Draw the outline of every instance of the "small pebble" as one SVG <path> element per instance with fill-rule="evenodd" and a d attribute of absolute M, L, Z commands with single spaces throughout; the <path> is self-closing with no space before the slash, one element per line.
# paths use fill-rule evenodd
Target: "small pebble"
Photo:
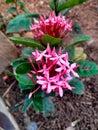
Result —
<path fill-rule="evenodd" d="M 34 122 L 33 122 L 29 124 L 27 128 L 27 130 L 37 130 L 37 128 L 38 128 L 36 123 Z"/>

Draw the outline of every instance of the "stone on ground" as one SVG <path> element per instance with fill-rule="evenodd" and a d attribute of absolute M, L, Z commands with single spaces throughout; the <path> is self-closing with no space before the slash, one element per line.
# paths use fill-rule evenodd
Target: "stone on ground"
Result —
<path fill-rule="evenodd" d="M 4 71 L 7 66 L 10 65 L 11 61 L 17 58 L 18 54 L 17 50 L 13 43 L 0 31 L 0 74 Z"/>

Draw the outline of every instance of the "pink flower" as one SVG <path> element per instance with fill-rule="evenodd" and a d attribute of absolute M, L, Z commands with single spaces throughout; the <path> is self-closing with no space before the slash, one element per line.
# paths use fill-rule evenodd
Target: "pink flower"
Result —
<path fill-rule="evenodd" d="M 44 16 L 40 16 L 40 20 L 39 21 L 35 19 L 34 18 L 34 23 L 35 24 L 31 25 L 31 31 L 34 33 L 34 37 L 40 40 L 41 42 L 42 40 L 42 36 L 45 34 L 47 34 L 54 37 L 59 38 L 64 38 L 68 32 L 72 31 L 72 21 L 70 21 L 60 14 L 59 16 L 56 16 L 54 12 L 52 12 L 49 17 L 50 18 L 45 19 L 47 18 Z"/>
<path fill-rule="evenodd" d="M 46 91 L 46 93 L 57 92 L 58 92 L 61 97 L 63 96 L 63 91 L 64 89 L 71 90 L 73 89 L 73 86 L 70 86 L 69 81 L 72 80 L 73 77 L 79 77 L 79 75 L 74 71 L 78 68 L 77 67 L 76 63 L 70 64 L 70 62 L 68 60 L 68 53 L 62 54 L 62 52 L 61 47 L 57 53 L 54 47 L 51 51 L 49 44 L 48 43 L 46 50 L 42 51 L 40 51 L 36 50 L 36 51 L 32 53 L 32 55 L 33 61 L 30 57 L 29 59 L 29 63 L 30 62 L 32 66 L 32 70 L 31 71 L 28 75 L 34 84 L 38 84 L 39 87 L 44 91 Z M 36 75 L 36 80 L 34 80 L 33 75 Z M 31 92 L 29 97 L 33 95 L 31 94 L 35 92 Z M 38 90 L 37 88 L 36 90 Z"/>

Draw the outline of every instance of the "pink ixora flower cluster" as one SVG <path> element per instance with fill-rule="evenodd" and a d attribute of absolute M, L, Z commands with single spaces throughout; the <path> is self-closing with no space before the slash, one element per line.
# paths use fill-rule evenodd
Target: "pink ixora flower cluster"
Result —
<path fill-rule="evenodd" d="M 41 89 L 46 91 L 46 93 L 57 92 L 58 92 L 61 98 L 63 95 L 63 89 L 72 90 L 73 88 L 73 87 L 69 85 L 69 81 L 72 80 L 73 77 L 79 77 L 79 76 L 75 71 L 76 68 L 77 70 L 77 66 L 76 63 L 70 64 L 68 61 L 68 53 L 62 54 L 62 49 L 60 48 L 57 54 L 55 48 L 55 47 L 51 50 L 49 45 L 48 43 L 46 50 L 42 51 L 35 50 L 37 51 L 33 52 L 32 51 L 33 62 L 31 58 L 29 58 L 29 62 L 30 62 L 33 68 L 33 69 L 30 74 L 29 72 L 28 75 L 34 83 L 39 85 L 39 87 L 34 91 L 38 90 L 38 88 L 42 88 Z M 36 82 L 33 78 L 33 74 L 37 75 L 36 76 Z M 30 98 L 34 92 L 33 92 L 31 92 L 29 96 Z"/>
<path fill-rule="evenodd" d="M 34 23 L 31 27 L 31 31 L 33 32 L 35 38 L 36 38 L 41 41 L 42 41 L 42 36 L 45 34 L 47 34 L 54 37 L 59 38 L 64 38 L 68 32 L 72 31 L 72 21 L 70 21 L 60 14 L 59 16 L 56 16 L 54 12 L 52 12 L 49 17 L 49 19 L 48 17 L 47 20 L 45 16 L 40 16 L 40 20 L 39 21 L 35 19 L 34 18 Z"/>

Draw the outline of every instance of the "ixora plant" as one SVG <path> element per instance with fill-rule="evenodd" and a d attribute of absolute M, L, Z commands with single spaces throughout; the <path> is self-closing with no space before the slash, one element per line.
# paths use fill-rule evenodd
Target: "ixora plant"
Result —
<path fill-rule="evenodd" d="M 31 105 L 38 112 L 42 112 L 46 117 L 50 115 L 51 112 L 54 112 L 54 105 L 51 97 L 58 96 L 62 97 L 62 99 L 65 92 L 66 94 L 68 90 L 75 94 L 82 95 L 84 94 L 85 88 L 82 82 L 81 81 L 81 77 L 94 76 L 92 75 L 98 74 L 98 66 L 93 62 L 86 60 L 86 55 L 82 47 L 78 47 L 77 45 L 86 41 L 90 39 L 90 37 L 82 34 L 77 34 L 71 43 L 64 44 L 64 42 L 69 34 L 73 31 L 72 25 L 72 21 L 68 19 L 63 15 L 60 13 L 58 13 L 58 9 L 60 10 L 61 9 L 60 5 L 59 8 L 55 8 L 53 12 L 47 17 L 43 15 L 41 15 L 39 19 L 34 19 L 34 23 L 30 26 L 30 30 L 32 31 L 34 38 L 14 37 L 9 38 L 19 44 L 25 45 L 30 47 L 25 49 L 22 52 L 21 58 L 19 58 L 12 62 L 11 64 L 13 67 L 15 77 L 19 84 L 19 86 L 20 90 L 24 93 L 26 97 L 22 111 L 26 111 Z M 57 7 L 57 6 L 54 0 L 54 5 L 53 7 Z M 71 3 L 71 0 L 69 0 L 69 3 Z"/>

